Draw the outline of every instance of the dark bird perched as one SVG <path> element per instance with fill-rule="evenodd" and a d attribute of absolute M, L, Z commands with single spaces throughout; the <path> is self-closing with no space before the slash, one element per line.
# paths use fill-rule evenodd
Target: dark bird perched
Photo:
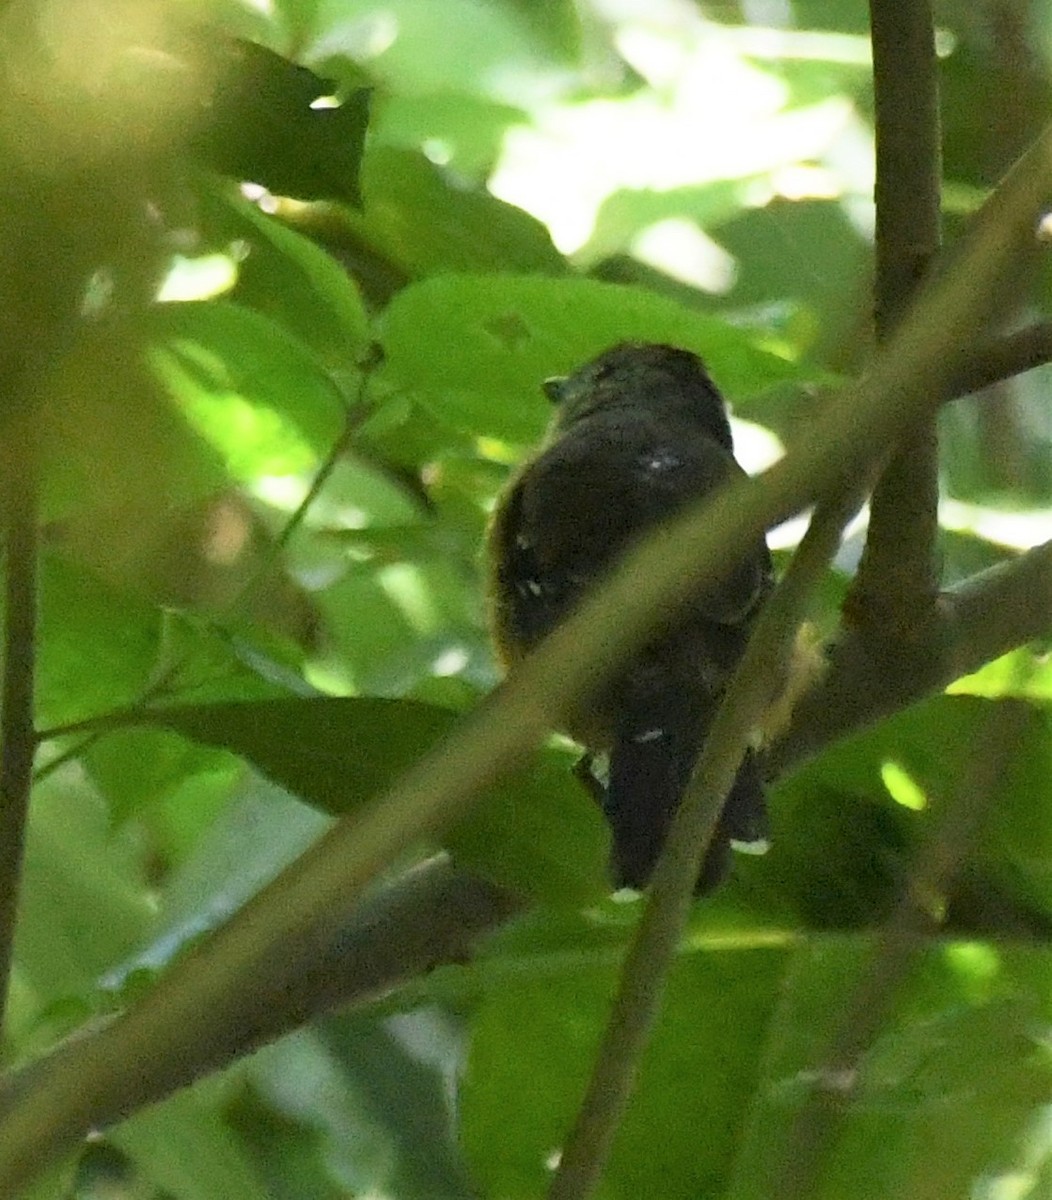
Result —
<path fill-rule="evenodd" d="M 733 456 L 732 435 L 723 400 L 697 355 L 667 345 L 622 343 L 566 377 L 548 380 L 543 389 L 557 407 L 542 446 L 514 477 L 500 500 L 489 534 L 490 603 L 495 645 L 505 667 L 518 661 L 561 621 L 629 546 L 684 507 L 744 472 Z M 724 579 L 700 592 L 568 723 L 567 732 L 589 750 L 586 760 L 613 838 L 612 869 L 616 886 L 644 887 L 649 880 L 726 685 L 743 651 L 756 616 L 773 583 L 767 542 L 759 538 Z M 729 868 L 731 843 L 756 851 L 765 845 L 767 826 L 762 780 L 755 754 L 749 750 L 725 804 L 696 887 L 699 894 L 720 882 Z M 606 772 L 590 768 L 595 756 L 609 755 Z"/>

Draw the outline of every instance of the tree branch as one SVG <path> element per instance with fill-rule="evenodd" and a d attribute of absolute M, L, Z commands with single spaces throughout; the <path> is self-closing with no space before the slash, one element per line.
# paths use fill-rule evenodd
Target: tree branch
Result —
<path fill-rule="evenodd" d="M 941 162 L 937 67 L 930 0 L 870 0 L 875 110 L 876 170 L 876 259 L 874 313 L 877 342 L 885 341 L 904 312 L 938 252 L 941 216 L 940 197 Z M 914 643 L 927 637 L 937 589 L 935 547 L 938 531 L 938 447 L 935 414 L 930 411 L 909 427 L 879 479 L 871 501 L 867 539 L 857 573 L 845 604 L 845 619 L 876 636 Z"/>
<path fill-rule="evenodd" d="M 794 711 L 792 725 L 771 750 L 768 763 L 776 778 L 834 741 L 869 725 L 944 687 L 1016 647 L 1052 632 L 1052 544 L 1051 540 L 1010 561 L 986 570 L 940 596 L 938 633 L 927 645 L 903 654 L 872 641 L 855 630 L 847 630 L 831 652 L 828 671 L 814 689 L 806 694 Z"/>
<path fill-rule="evenodd" d="M 936 57 L 931 3 L 926 0 L 870 0 L 875 116 L 876 277 L 874 291 L 874 320 L 878 341 L 885 341 L 902 317 L 919 288 L 939 248 L 941 217 L 941 142 Z"/>
<path fill-rule="evenodd" d="M 163 1071 L 141 1071 L 122 1093 L 109 1096 L 105 1104 L 70 1105 L 55 1136 L 70 1145 L 92 1128 L 104 1128 L 215 1071 L 310 1020 L 347 1005 L 364 1006 L 442 965 L 470 963 L 483 939 L 507 921 L 523 904 L 514 894 L 454 867 L 445 853 L 422 862 L 359 904 L 347 904 L 335 936 L 327 936 L 318 926 L 302 941 L 287 945 L 283 969 L 261 983 L 249 1020 L 227 1026 L 197 1052 L 165 1061 Z M 17 1107 L 21 1097 L 65 1087 L 63 1081 L 75 1080 L 97 1054 L 122 1054 L 119 1022 L 115 1017 L 77 1033 L 5 1081 L 0 1096 L 0 1107 Z"/>
<path fill-rule="evenodd" d="M 1041 321 L 987 343 L 967 361 L 951 380 L 946 397 L 948 401 L 955 400 L 1001 383 L 1015 376 L 1052 362 L 1052 322 Z"/>

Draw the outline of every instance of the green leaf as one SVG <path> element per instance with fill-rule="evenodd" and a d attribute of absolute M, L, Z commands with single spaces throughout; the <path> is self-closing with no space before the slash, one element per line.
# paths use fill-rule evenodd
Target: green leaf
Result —
<path fill-rule="evenodd" d="M 221 787 L 229 784 L 228 756 L 186 743 L 185 739 L 164 731 L 146 730 L 119 730 L 110 733 L 89 747 L 84 757 L 86 767 L 92 779 L 106 797 L 114 821 L 119 822 L 147 807 L 162 801 L 173 793 L 207 776 L 219 776 Z"/>
<path fill-rule="evenodd" d="M 448 710 L 407 700 L 321 698 L 191 706 L 151 711 L 133 719 L 178 731 L 198 742 L 231 750 L 294 794 L 334 816 L 351 812 L 389 787 L 397 777 L 452 731 L 461 718 Z M 498 786 L 448 834 L 447 843 L 456 856 L 500 882 L 543 899 L 574 904 L 597 898 L 605 889 L 603 863 L 604 834 L 599 813 L 570 776 L 568 756 L 552 753 L 531 769 Z"/>
<path fill-rule="evenodd" d="M 962 695 L 937 697 L 909 708 L 871 729 L 835 745 L 780 784 L 772 797 L 772 851 L 761 860 L 739 861 L 736 870 L 761 911 L 777 910 L 788 901 L 806 928 L 839 929 L 876 924 L 887 917 L 920 846 L 958 794 L 962 765 L 968 762 L 997 701 Z M 1049 937 L 1052 929 L 1052 713 L 1034 705 L 1009 769 L 1000 781 L 978 835 L 943 896 L 929 898 L 945 907 L 948 926 L 958 934 Z M 922 803 L 904 805 L 895 783 L 902 776 Z"/>
<path fill-rule="evenodd" d="M 420 96 L 388 95 L 377 114 L 372 133 L 380 143 L 403 150 L 418 150 L 424 147 L 436 148 L 448 157 L 448 167 L 460 176 L 482 182 L 494 167 L 501 152 L 504 135 L 509 126 L 527 122 L 527 114 L 520 108 L 484 99 L 466 92 L 444 91 Z"/>
<path fill-rule="evenodd" d="M 234 295 L 237 301 L 271 318 L 322 357 L 334 369 L 352 372 L 368 338 L 368 320 L 359 291 L 346 268 L 313 241 L 230 189 L 205 186 L 203 190 L 212 224 L 222 237 L 239 242 L 243 252 L 238 262 L 238 278 Z"/>
<path fill-rule="evenodd" d="M 481 96 L 502 99 L 518 91 L 513 82 L 547 68 L 553 61 L 548 36 L 513 5 L 475 0 L 444 0 L 439 5 L 429 0 L 387 0 L 383 8 L 384 45 L 369 58 L 370 73 L 399 95 L 465 90 Z M 326 72 L 340 76 L 348 59 L 352 78 L 361 70 L 354 58 L 361 57 L 360 25 L 348 19 L 349 13 L 368 18 L 376 6 L 357 0 L 318 0 L 318 41 L 307 49 L 309 58 Z"/>
<path fill-rule="evenodd" d="M 258 1178 L 248 1151 L 224 1123 L 219 1105 L 208 1097 L 208 1088 L 196 1088 L 177 1093 L 162 1104 L 141 1110 L 109 1132 L 108 1139 L 127 1155 L 142 1176 L 175 1200 L 228 1200 L 236 1196 L 240 1200 L 269 1200 L 269 1194 Z"/>
<path fill-rule="evenodd" d="M 756 305 L 761 312 L 769 308 L 774 297 L 780 306 L 790 302 L 803 316 L 797 318 L 794 344 L 820 361 L 850 362 L 850 346 L 859 339 L 860 308 L 859 281 L 869 269 L 872 250 L 870 243 L 848 217 L 840 200 L 807 200 L 792 202 L 778 199 L 761 209 L 745 209 L 712 231 L 712 235 L 736 260 L 738 268 L 733 288 L 721 301 L 735 310 Z"/>
<path fill-rule="evenodd" d="M 264 779 L 241 770 L 242 780 L 231 801 L 199 840 L 192 853 L 167 880 L 161 898 L 165 940 L 172 930 L 185 926 L 204 928 L 232 914 L 329 828 L 330 820 L 322 813 Z"/>
<path fill-rule="evenodd" d="M 75 1192 L 78 1159 L 75 1157 L 66 1159 L 48 1169 L 33 1182 L 22 1194 L 20 1200 L 68 1200 Z"/>
<path fill-rule="evenodd" d="M 83 720 L 132 702 L 146 684 L 157 659 L 161 642 L 162 618 L 155 607 L 133 594 L 109 585 L 88 568 L 53 552 L 42 556 L 40 580 L 39 653 L 37 667 L 37 721 L 42 728 Z"/>
<path fill-rule="evenodd" d="M 401 1030 L 379 1020 L 357 1016 L 329 1018 L 320 1024 L 320 1036 L 342 1078 L 348 1100 L 387 1145 L 386 1191 L 402 1200 L 430 1200 L 438 1194 L 445 1200 L 470 1200 L 478 1194 L 470 1185 L 453 1138 L 453 1115 L 444 1075 L 453 1065 L 453 1056 L 458 1048 L 452 1029 L 440 1014 L 422 1012 L 402 1018 Z M 425 1060 L 413 1046 L 427 1045 L 430 1052 Z"/>
<path fill-rule="evenodd" d="M 149 546 L 170 532 L 173 510 L 201 500 L 226 482 L 218 455 L 189 427 L 144 361 L 151 336 L 150 321 L 138 315 L 83 325 L 74 344 L 45 379 L 41 410 L 41 437 L 43 462 L 42 509 L 47 521 L 62 521 L 66 544 L 83 546 L 85 555 L 108 570 L 130 558 L 137 547 Z"/>
<path fill-rule="evenodd" d="M 382 531 L 406 531 L 417 532 L 429 526 L 422 501 L 397 475 L 369 460 L 348 452 L 334 466 L 321 495 L 314 502 L 303 520 L 307 526 L 332 532 L 341 531 L 368 532 L 383 537 Z"/>
<path fill-rule="evenodd" d="M 547 902 L 573 905 L 594 902 L 610 890 L 606 868 L 608 834 L 598 808 L 570 773 L 576 754 L 553 751 L 538 755 L 530 768 L 511 777 L 478 805 L 472 814 L 451 831 L 448 844 L 465 862 L 519 891 Z"/>
<path fill-rule="evenodd" d="M 380 571 L 372 564 L 352 564 L 345 574 L 318 598 L 319 609 L 332 638 L 336 656 L 335 668 L 347 684 L 347 690 L 359 693 L 402 696 L 430 674 L 437 650 L 423 629 L 417 628 L 384 584 Z M 417 590 L 422 605 L 429 606 L 430 598 L 425 588 Z M 418 573 L 407 565 L 405 569 Z"/>
<path fill-rule="evenodd" d="M 1041 510 L 1027 515 L 1033 524 L 1016 526 L 1032 536 L 1035 543 L 1044 536 L 1047 509 L 1052 502 L 1052 435 L 1047 424 L 1047 395 L 1052 372 L 1046 365 L 1006 382 L 999 389 L 943 406 L 939 414 L 941 460 L 946 490 L 953 499 L 1009 511 L 999 515 L 1009 530 L 1012 510 Z"/>
<path fill-rule="evenodd" d="M 745 398 L 777 382 L 801 375 L 799 367 L 759 347 L 756 336 L 648 291 L 578 278 L 554 279 L 509 276 L 445 275 L 413 285 L 400 293 L 383 314 L 382 331 L 390 379 L 457 427 L 518 442 L 534 442 L 543 430 L 551 410 L 539 387 L 544 378 L 569 371 L 621 340 L 669 342 L 701 353 L 727 396 Z"/>
<path fill-rule="evenodd" d="M 581 259 L 590 264 L 629 249 L 635 236 L 643 230 L 662 221 L 674 219 L 692 222 L 702 229 L 707 229 L 720 222 L 731 219 L 741 211 L 750 186 L 755 186 L 755 178 L 717 180 L 702 186 L 672 188 L 664 191 L 622 188 L 609 194 L 599 208 L 591 237 L 580 253 Z"/>
<path fill-rule="evenodd" d="M 661 1020 L 647 1049 L 638 1083 L 625 1120 L 618 1133 L 602 1192 L 609 1200 L 654 1195 L 656 1179 L 661 1197 L 690 1199 L 720 1195 L 738 1142 L 743 1115 L 758 1075 L 765 1031 L 775 1003 L 786 954 L 778 950 L 687 955 L 673 969 Z M 545 1193 L 553 1156 L 561 1147 L 584 1088 L 592 1055 L 607 1016 L 615 977 L 613 965 L 597 966 L 589 954 L 568 954 L 561 974 L 524 971 L 490 989 L 472 1019 L 470 1053 L 461 1096 L 462 1138 L 472 1168 L 488 1194 L 507 1200 L 530 1200 Z"/>
<path fill-rule="evenodd" d="M 561 58 L 572 60 L 580 54 L 582 29 L 580 15 L 572 0 L 504 0 L 507 4 L 527 22 L 534 36 Z"/>
<path fill-rule="evenodd" d="M 940 559 L 942 586 L 951 587 L 986 569 L 1018 556 L 1011 548 L 973 532 L 943 528 L 939 530 L 937 552 Z"/>
<path fill-rule="evenodd" d="M 1039 645 L 1034 647 L 1021 647 L 986 664 L 977 671 L 954 682 L 948 690 L 953 694 L 974 695 L 994 699 L 1001 697 L 1015 697 L 1046 701 L 1052 700 L 1052 663 L 1045 647 Z"/>
<path fill-rule="evenodd" d="M 100 976 L 133 949 L 147 928 L 152 909 L 145 882 L 141 852 L 133 836 L 112 832 L 104 802 L 77 777 L 66 773 L 53 776 L 35 788 L 27 840 L 15 950 L 15 975 L 26 1009 L 13 1013 L 15 1027 L 25 1021 L 27 1035 L 35 1032 L 32 1023 L 58 1002 L 80 1001 L 81 1011 L 72 1003 L 69 1010 L 81 1019 L 94 1002 Z"/>
<path fill-rule="evenodd" d="M 363 167 L 363 214 L 348 214 L 348 221 L 357 234 L 413 277 L 451 271 L 532 271 L 555 275 L 567 269 L 564 261 L 554 248 L 546 228 L 534 217 L 480 189 L 467 188 L 434 165 L 421 153 L 378 146 L 367 154 Z"/>
<path fill-rule="evenodd" d="M 182 832 L 183 852 L 158 893 L 158 916 L 147 942 L 111 971 L 109 977 L 123 988 L 134 984 L 137 976 L 152 978 L 207 932 L 224 922 L 326 830 L 330 819 L 237 763 L 238 785 L 226 788 L 228 800 L 217 812 L 194 812 L 194 801 L 200 805 L 201 795 L 181 797 L 183 803 L 173 817 L 195 826 Z"/>
<path fill-rule="evenodd" d="M 225 455 L 231 472 L 244 478 L 302 470 L 329 450 L 343 427 L 345 403 L 337 385 L 309 350 L 287 331 L 263 315 L 228 301 L 160 305 L 151 317 L 157 344 L 152 356 L 155 369 L 181 403 L 189 419 Z"/>
<path fill-rule="evenodd" d="M 327 698 L 208 704 L 155 710 L 142 714 L 143 723 L 169 728 L 202 743 L 225 748 L 242 757 L 274 781 L 321 809 L 333 814 L 346 813 L 389 786 L 395 777 L 454 727 L 456 715 L 434 707 L 409 701 Z"/>
<path fill-rule="evenodd" d="M 1035 996 L 1028 996 L 1000 974 L 995 954 L 988 968 L 995 977 L 978 993 L 969 957 L 936 946 L 920 960 L 916 973 L 890 1007 L 883 1028 L 862 1057 L 858 1069 L 829 1085 L 840 1090 L 811 1195 L 819 1199 L 883 1200 L 889 1196 L 956 1196 L 970 1194 L 974 1179 L 1006 1160 L 1052 1081 L 1052 1059 L 1042 1051 L 1034 1024 Z M 778 1014 L 771 1027 L 768 1055 L 728 1194 L 729 1200 L 759 1200 L 777 1193 L 776 1180 L 797 1169 L 787 1135 L 790 1125 L 822 1079 L 816 1073 L 854 992 L 870 946 L 863 939 L 819 939 L 800 951 L 783 985 Z"/>
<path fill-rule="evenodd" d="M 419 1027 L 416 1045 L 427 1045 L 427 1060 L 411 1052 L 388 1023 L 358 1016 L 325 1020 L 312 1030 L 303 1030 L 260 1052 L 249 1067 L 261 1096 L 283 1117 L 315 1131 L 329 1176 L 341 1186 L 340 1195 L 381 1195 L 416 1200 L 460 1200 L 477 1194 L 469 1188 L 451 1138 L 451 1121 L 443 1079 L 432 1058 L 449 1038 L 440 1016 L 428 1021 L 426 1015 L 407 1019 L 412 1034 Z"/>

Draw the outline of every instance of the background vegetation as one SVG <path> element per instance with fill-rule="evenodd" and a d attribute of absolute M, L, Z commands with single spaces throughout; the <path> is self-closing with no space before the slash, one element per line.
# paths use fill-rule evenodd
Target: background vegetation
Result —
<path fill-rule="evenodd" d="M 871 4 L 853 0 L 442 0 L 105 1 L 10 0 L 0 8 L 0 354 L 5 643 L 0 781 L 0 980 L 9 975 L 0 1084 L 0 1193 L 11 1196 L 188 1200 L 582 1196 L 1027 1198 L 1052 1187 L 1052 667 L 1052 569 L 1049 279 L 1039 219 L 1052 190 L 1048 136 L 995 188 L 1045 126 L 1052 89 L 1052 16 L 1038 0 L 946 0 L 933 17 L 924 3 Z M 830 671 L 772 749 L 774 848 L 678 923 L 674 886 L 649 911 L 606 895 L 606 834 L 558 739 L 528 756 L 590 673 L 631 647 L 676 593 L 767 523 L 784 566 L 817 502 L 814 549 L 770 634 L 778 642 L 805 610 L 829 646 Z M 624 338 L 670 341 L 699 351 L 733 405 L 742 460 L 767 475 L 689 522 L 671 548 L 633 562 L 567 637 L 486 706 L 497 679 L 484 631 L 479 545 L 497 491 L 547 421 L 539 383 Z M 590 1100 L 559 1170 L 618 986 L 641 1031 L 661 1004 L 630 1095 L 637 1046 L 615 1027 L 603 1054 L 627 1111 Z M 880 466 L 868 546 L 860 519 L 839 530 Z M 665 992 L 647 921 L 676 949 Z M 898 326 L 923 274 L 941 288 Z"/>

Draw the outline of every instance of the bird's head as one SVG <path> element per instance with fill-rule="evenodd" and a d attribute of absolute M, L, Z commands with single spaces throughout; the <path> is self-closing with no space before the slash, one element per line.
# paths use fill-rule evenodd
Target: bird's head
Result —
<path fill-rule="evenodd" d="M 601 412 L 622 409 L 630 412 L 641 407 L 658 412 L 667 419 L 701 424 L 728 452 L 733 452 L 733 441 L 724 401 L 700 358 L 692 352 L 664 344 L 623 342 L 604 352 L 569 375 L 547 379 L 542 389 L 556 407 L 549 434 L 555 436 L 581 421 Z"/>

